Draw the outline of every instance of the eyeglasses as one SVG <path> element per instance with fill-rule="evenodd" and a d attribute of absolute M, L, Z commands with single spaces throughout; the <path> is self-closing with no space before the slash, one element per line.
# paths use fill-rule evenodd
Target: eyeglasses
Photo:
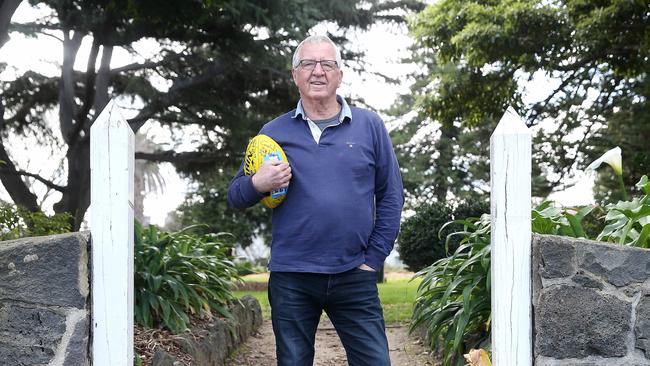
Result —
<path fill-rule="evenodd" d="M 299 62 L 298 67 L 307 70 L 314 70 L 317 64 L 320 63 L 323 70 L 327 72 L 332 71 L 338 67 L 337 61 L 333 60 L 319 60 L 321 61 L 305 59 Z"/>

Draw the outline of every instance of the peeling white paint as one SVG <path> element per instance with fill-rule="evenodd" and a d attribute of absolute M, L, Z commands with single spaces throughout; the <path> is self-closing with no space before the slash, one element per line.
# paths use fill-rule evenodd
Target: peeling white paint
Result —
<path fill-rule="evenodd" d="M 491 137 L 490 144 L 491 190 L 491 274 L 492 336 L 493 366 L 532 366 L 532 318 L 531 285 L 531 157 L 532 134 L 511 106 L 504 114 Z"/>
<path fill-rule="evenodd" d="M 92 361 L 94 366 L 111 366 L 133 364 L 133 231 L 134 139 L 133 132 L 119 111 L 119 107 L 112 100 L 101 113 L 91 128 L 91 207 L 92 273 L 91 277 L 92 305 Z"/>

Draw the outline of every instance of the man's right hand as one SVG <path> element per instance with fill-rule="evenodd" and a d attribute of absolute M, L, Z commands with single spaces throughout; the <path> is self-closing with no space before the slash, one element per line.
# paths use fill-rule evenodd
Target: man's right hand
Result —
<path fill-rule="evenodd" d="M 290 165 L 286 162 L 274 160 L 267 160 L 262 165 L 258 171 L 252 176 L 252 183 L 254 187 L 258 192 L 263 193 L 270 192 L 280 188 L 287 187 L 292 176 Z"/>

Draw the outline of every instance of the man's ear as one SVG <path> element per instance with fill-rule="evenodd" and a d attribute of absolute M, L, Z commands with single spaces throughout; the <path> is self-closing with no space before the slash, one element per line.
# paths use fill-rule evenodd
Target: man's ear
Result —
<path fill-rule="evenodd" d="M 292 72 L 292 77 L 293 81 L 296 86 L 298 85 L 297 82 L 296 77 L 297 69 L 293 68 L 292 69 L 291 74 Z"/>

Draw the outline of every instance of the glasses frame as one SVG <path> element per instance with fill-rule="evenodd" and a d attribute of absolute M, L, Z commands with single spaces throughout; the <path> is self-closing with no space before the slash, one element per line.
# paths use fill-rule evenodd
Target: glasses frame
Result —
<path fill-rule="evenodd" d="M 298 62 L 298 67 L 305 70 L 312 71 L 316 68 L 316 65 L 320 63 L 322 69 L 327 72 L 333 71 L 339 68 L 338 62 L 335 60 L 319 60 L 307 59 L 303 59 Z M 314 64 L 312 68 L 306 67 L 303 63 L 305 62 L 313 62 Z M 328 64 L 323 64 L 323 62 L 329 63 L 333 63 L 333 67 L 327 66 L 326 65 Z"/>

